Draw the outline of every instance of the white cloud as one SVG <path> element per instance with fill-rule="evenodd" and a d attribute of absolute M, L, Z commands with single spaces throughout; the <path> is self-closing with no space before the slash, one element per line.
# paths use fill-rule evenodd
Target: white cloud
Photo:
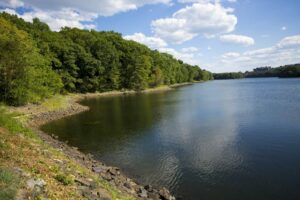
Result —
<path fill-rule="evenodd" d="M 287 30 L 287 27 L 283 26 L 284 27 L 281 27 L 282 32 L 283 31 Z"/>
<path fill-rule="evenodd" d="M 171 0 L 107 0 L 89 0 L 88 2 L 80 0 L 0 0 L 0 6 L 7 8 L 14 9 L 18 7 L 25 7 L 30 9 L 31 11 L 18 15 L 28 21 L 29 21 L 34 17 L 39 17 L 41 21 L 45 22 L 54 30 L 59 30 L 60 28 L 65 26 L 83 28 L 93 28 L 96 26 L 91 23 L 99 16 L 111 16 L 118 13 L 127 11 L 134 10 L 147 4 L 159 4 L 157 3 L 169 4 Z"/>
<path fill-rule="evenodd" d="M 234 52 L 228 52 L 224 54 L 223 53 L 222 58 L 226 58 L 224 59 L 229 58 L 235 58 L 240 56 L 240 53 Z"/>
<path fill-rule="evenodd" d="M 220 62 L 214 64 L 214 70 L 219 71 L 231 71 L 232 69 L 236 69 L 240 70 L 244 68 L 244 70 L 249 70 L 255 67 L 266 66 L 266 65 L 271 66 L 278 66 L 287 64 L 298 63 L 300 62 L 300 55 L 299 57 L 300 49 L 300 35 L 294 35 L 296 36 L 291 36 L 283 38 L 283 39 L 274 45 L 270 47 L 248 51 L 242 53 L 234 52 L 229 52 L 222 55 Z M 230 67 L 230 70 L 226 69 Z M 219 68 L 222 66 L 223 68 Z"/>
<path fill-rule="evenodd" d="M 27 21 L 31 22 L 34 18 L 38 18 L 42 21 L 48 24 L 51 29 L 55 31 L 59 31 L 62 27 L 75 27 L 83 29 L 92 29 L 96 26 L 92 23 L 95 18 L 97 18 L 97 15 L 92 13 L 82 13 L 84 12 L 79 13 L 74 10 L 70 9 L 62 9 L 58 11 L 50 11 L 36 10 L 28 12 L 21 14 L 16 13 L 16 11 L 12 9 L 6 9 L 1 11 L 7 12 L 11 14 L 16 14 L 20 17 Z"/>
<path fill-rule="evenodd" d="M 247 46 L 253 45 L 255 42 L 256 41 L 252 38 L 248 36 L 241 35 L 237 35 L 231 34 L 229 35 L 224 35 L 220 36 L 220 40 L 223 42 L 238 44 L 239 44 Z"/>
<path fill-rule="evenodd" d="M 291 47 L 300 46 L 300 35 L 294 35 L 296 36 L 291 36 L 283 38 L 277 45 L 278 47 L 282 48 L 287 47 Z"/>
<path fill-rule="evenodd" d="M 148 37 L 146 36 L 142 33 L 134 33 L 136 34 L 124 36 L 124 38 L 128 40 L 132 40 L 143 44 L 148 46 L 149 47 L 153 49 L 157 49 L 159 48 L 166 47 L 167 45 L 167 43 L 163 40 L 161 38 L 153 37 Z"/>
<path fill-rule="evenodd" d="M 198 48 L 194 47 L 185 47 L 187 48 L 182 48 L 181 51 L 185 53 L 192 53 L 197 52 L 200 50 Z"/>
<path fill-rule="evenodd" d="M 172 17 L 167 18 L 163 18 L 152 21 L 152 28 L 156 36 L 160 37 L 167 41 L 173 42 L 178 44 L 191 39 L 201 34 L 207 37 L 212 37 L 219 34 L 232 32 L 234 30 L 237 23 L 237 18 L 232 14 L 233 9 L 229 8 L 225 8 L 218 3 L 214 4 L 210 3 L 205 3 L 195 3 L 179 10 L 172 15 Z"/>
<path fill-rule="evenodd" d="M 68 8 L 80 11 L 88 12 L 92 13 L 96 13 L 101 16 L 110 16 L 120 12 L 124 12 L 136 9 L 147 4 L 155 4 L 162 3 L 167 4 L 171 2 L 171 0 L 112 0 L 91 0 L 87 1 L 77 0 L 21 0 L 23 1 L 17 0 L 2 0 L 5 2 L 0 3 L 0 5 L 11 5 L 11 6 L 15 5 L 31 7 L 44 10 L 53 10 L 51 11 L 59 10 L 64 8 Z"/>
<path fill-rule="evenodd" d="M 199 65 L 199 59 L 196 57 L 201 56 L 198 49 L 194 47 L 186 47 L 188 48 L 184 48 L 179 51 L 172 48 L 159 48 L 158 50 L 161 52 L 167 53 L 172 55 L 176 58 L 181 60 L 189 64 L 194 65 Z"/>
<path fill-rule="evenodd" d="M 0 2 L 0 6 L 14 8 L 20 7 L 25 5 L 24 4 L 22 1 L 18 0 L 1 0 Z"/>

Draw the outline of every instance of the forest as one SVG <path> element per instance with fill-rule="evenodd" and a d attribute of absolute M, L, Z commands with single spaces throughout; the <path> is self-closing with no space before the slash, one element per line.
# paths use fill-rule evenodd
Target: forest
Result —
<path fill-rule="evenodd" d="M 299 77 L 300 77 L 300 64 L 290 64 L 292 65 L 287 65 L 273 68 L 268 66 L 264 67 L 261 67 L 253 69 L 253 71 L 246 71 L 245 73 L 241 72 L 219 73 L 214 73 L 213 75 L 214 79 L 218 80 L 219 79 L 231 79 L 250 78 L 270 77 L 288 78 Z"/>
<path fill-rule="evenodd" d="M 146 46 L 133 41 L 124 40 L 121 34 L 112 31 L 108 32 L 89 30 L 83 30 L 75 28 L 64 27 L 58 32 L 51 31 L 48 25 L 36 18 L 32 22 L 26 22 L 15 15 L 11 15 L 4 12 L 0 14 L 0 102 L 12 105 L 23 105 L 27 103 L 35 103 L 58 93 L 66 93 L 70 92 L 75 93 L 100 92 L 125 89 L 138 91 L 162 85 L 169 85 L 177 83 L 211 80 L 213 77 L 212 73 L 198 67 L 187 64 L 166 53 L 161 53 L 156 50 L 151 50 Z"/>

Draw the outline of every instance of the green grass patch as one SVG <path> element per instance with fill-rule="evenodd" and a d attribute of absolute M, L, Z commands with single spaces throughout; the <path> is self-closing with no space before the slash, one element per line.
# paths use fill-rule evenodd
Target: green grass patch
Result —
<path fill-rule="evenodd" d="M 8 112 L 6 108 L 4 106 L 0 106 L 0 127 L 4 127 L 5 128 L 11 133 L 15 134 L 19 133 L 29 137 L 33 138 L 35 135 L 32 130 L 24 126 L 20 121 L 15 118 L 19 116 L 19 114 L 18 113 L 14 113 Z"/>
<path fill-rule="evenodd" d="M 64 185 L 69 185 L 74 184 L 75 180 L 75 177 L 72 175 L 68 175 L 58 174 L 60 175 L 56 175 L 55 178 L 56 180 L 60 182 Z"/>
<path fill-rule="evenodd" d="M 5 169 L 0 169 L 0 199 L 3 200 L 12 200 L 15 198 L 19 181 L 18 182 L 18 178 L 11 172 Z"/>
<path fill-rule="evenodd" d="M 60 109 L 61 108 L 65 108 L 67 106 L 68 102 L 68 100 L 66 96 L 60 95 L 56 95 L 46 100 L 42 103 L 42 107 L 43 107 L 47 110 L 51 111 Z"/>

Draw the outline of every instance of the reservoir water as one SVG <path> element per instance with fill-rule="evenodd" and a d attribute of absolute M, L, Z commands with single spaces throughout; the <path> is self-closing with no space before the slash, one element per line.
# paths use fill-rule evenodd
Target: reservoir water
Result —
<path fill-rule="evenodd" d="M 142 183 L 166 187 L 178 197 L 189 200 L 294 200 L 300 199 L 300 79 L 260 78 L 262 79 L 249 79 L 214 81 L 183 87 L 170 91 L 132 95 L 96 98 L 84 100 L 81 104 L 90 106 L 91 110 L 47 124 L 41 128 L 48 133 L 58 135 L 60 140 L 67 141 L 73 146 L 77 146 L 81 151 L 93 154 L 98 159 L 109 165 L 120 167 L 124 173 Z"/>

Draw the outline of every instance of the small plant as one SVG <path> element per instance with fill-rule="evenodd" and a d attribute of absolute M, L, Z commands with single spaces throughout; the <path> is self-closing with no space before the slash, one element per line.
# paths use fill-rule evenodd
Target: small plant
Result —
<path fill-rule="evenodd" d="M 18 182 L 16 177 L 10 171 L 2 169 L 0 169 L 0 199 L 3 200 L 12 200 L 15 198 L 17 186 L 17 182 Z"/>
<path fill-rule="evenodd" d="M 69 185 L 73 184 L 75 180 L 75 176 L 73 175 L 66 175 L 68 176 L 60 174 L 58 175 L 57 176 L 56 174 L 55 179 L 60 182 L 64 185 Z"/>

